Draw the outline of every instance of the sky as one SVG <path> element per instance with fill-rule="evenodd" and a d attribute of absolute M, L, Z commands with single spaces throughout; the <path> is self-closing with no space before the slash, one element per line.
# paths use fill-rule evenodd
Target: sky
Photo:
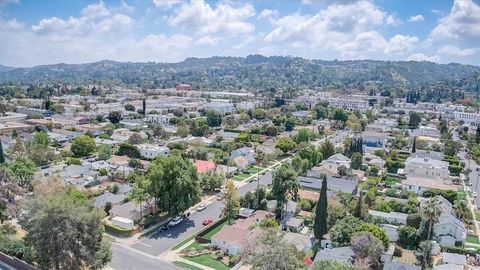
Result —
<path fill-rule="evenodd" d="M 480 0 L 300 0 L 218 1 L 196 0 L 188 1 L 168 0 L 0 0 L 0 65 L 23 67 L 60 63 L 86 63 L 108 59 L 118 61 L 145 62 L 179 62 L 188 57 L 232 56 L 246 56 L 250 54 L 298 56 L 311 59 L 340 60 L 372 59 L 379 60 L 411 60 L 480 65 Z"/>

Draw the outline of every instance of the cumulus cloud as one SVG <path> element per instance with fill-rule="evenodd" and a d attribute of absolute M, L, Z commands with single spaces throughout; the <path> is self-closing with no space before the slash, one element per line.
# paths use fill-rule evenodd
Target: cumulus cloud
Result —
<path fill-rule="evenodd" d="M 253 6 L 249 4 L 244 4 L 240 6 L 236 7 L 227 3 L 219 3 L 216 7 L 212 7 L 209 3 L 207 3 L 202 0 L 182 4 L 179 8 L 175 10 L 174 14 L 169 17 L 167 21 L 169 25 L 181 27 L 193 32 L 198 35 L 214 34 L 235 35 L 249 33 L 255 30 L 255 25 L 247 21 L 247 19 L 255 15 L 255 10 Z"/>
<path fill-rule="evenodd" d="M 279 15 L 277 10 L 265 9 L 260 12 L 259 18 L 268 19 L 274 19 L 278 17 L 278 15 Z"/>
<path fill-rule="evenodd" d="M 156 7 L 161 8 L 167 8 L 167 9 L 177 5 L 183 2 L 182 0 L 153 0 L 153 3 Z"/>
<path fill-rule="evenodd" d="M 431 31 L 430 36 L 435 39 L 444 40 L 451 40 L 461 42 L 474 42 L 478 43 L 480 39 L 480 6 L 471 0 L 455 0 L 452 8 L 449 14 L 439 20 L 439 24 Z"/>
<path fill-rule="evenodd" d="M 438 55 L 430 56 L 428 56 L 422 53 L 416 53 L 411 55 L 405 60 L 410 61 L 425 61 L 436 62 L 438 63 L 441 59 Z"/>
<path fill-rule="evenodd" d="M 451 45 L 444 45 L 446 46 L 442 46 L 439 50 L 438 48 L 437 53 L 455 56 L 465 57 L 466 56 L 470 56 L 480 52 L 480 47 L 467 48 L 463 49 L 459 48 L 459 47 Z"/>
<path fill-rule="evenodd" d="M 408 20 L 408 22 L 419 22 L 424 21 L 424 17 L 420 14 L 413 16 L 411 16 Z"/>

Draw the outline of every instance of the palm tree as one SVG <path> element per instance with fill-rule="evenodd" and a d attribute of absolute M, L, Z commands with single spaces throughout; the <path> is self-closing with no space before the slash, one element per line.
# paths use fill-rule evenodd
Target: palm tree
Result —
<path fill-rule="evenodd" d="M 455 213 L 458 218 L 464 220 L 467 216 L 468 211 L 470 211 L 466 200 L 456 200 L 454 204 Z"/>
<path fill-rule="evenodd" d="M 143 176 L 137 176 L 135 179 L 135 183 L 133 184 L 133 188 L 129 196 L 131 200 L 140 205 L 140 215 L 142 219 L 143 217 L 143 210 L 142 203 L 146 201 L 148 201 L 149 197 L 150 196 L 148 192 L 149 190 L 149 183 L 147 179 Z"/>
<path fill-rule="evenodd" d="M 430 239 L 432 238 L 431 232 L 432 234 L 432 229 L 433 225 L 438 219 L 438 218 L 442 212 L 442 210 L 440 206 L 440 202 L 438 198 L 439 197 L 432 197 L 427 200 L 423 208 L 423 216 L 428 222 L 428 232 L 427 236 L 429 240 Z"/>

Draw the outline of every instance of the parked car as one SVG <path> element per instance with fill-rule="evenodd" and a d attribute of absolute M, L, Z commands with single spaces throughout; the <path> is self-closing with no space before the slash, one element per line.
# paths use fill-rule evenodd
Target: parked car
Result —
<path fill-rule="evenodd" d="M 197 211 L 202 211 L 206 209 L 207 207 L 208 206 L 204 203 L 200 204 L 197 208 Z"/>
<path fill-rule="evenodd" d="M 211 219 L 205 219 L 202 224 L 205 226 L 210 224 L 214 221 Z"/>
<path fill-rule="evenodd" d="M 172 227 L 177 225 L 184 219 L 180 216 L 178 216 L 174 217 L 168 224 L 168 227 Z"/>
<path fill-rule="evenodd" d="M 472 194 L 475 199 L 477 196 L 477 192 L 475 191 L 473 191 Z"/>

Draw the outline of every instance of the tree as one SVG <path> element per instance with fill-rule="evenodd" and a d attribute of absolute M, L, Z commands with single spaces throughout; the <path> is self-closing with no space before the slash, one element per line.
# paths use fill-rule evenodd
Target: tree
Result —
<path fill-rule="evenodd" d="M 477 144 L 480 144 L 480 125 L 478 125 L 476 131 L 476 133 L 475 140 Z"/>
<path fill-rule="evenodd" d="M 357 152 L 354 152 L 351 159 L 351 168 L 357 170 L 359 170 L 361 168 L 363 161 L 363 159 L 361 153 Z"/>
<path fill-rule="evenodd" d="M 353 216 L 345 216 L 344 218 L 336 222 L 329 232 L 332 241 L 335 246 L 346 246 L 350 244 L 350 240 L 352 235 L 357 232 L 357 228 L 365 222 Z"/>
<path fill-rule="evenodd" d="M 25 202 L 25 214 L 21 216 L 20 223 L 27 233 L 25 238 L 28 245 L 35 250 L 38 265 L 43 269 L 102 269 L 111 259 L 110 245 L 103 237 L 104 228 L 103 223 L 103 211 L 91 207 L 86 199 L 79 199 L 71 195 L 66 187 L 59 190 L 51 190 L 46 194 L 39 194 Z"/>
<path fill-rule="evenodd" d="M 174 215 L 182 213 L 200 200 L 200 188 L 197 173 L 195 168 L 191 162 L 177 155 L 170 155 L 172 156 L 157 158 L 151 163 L 147 173 L 147 177 L 151 183 L 149 191 L 152 197 L 156 199 L 156 203 L 160 211 L 165 211 L 172 215 Z"/>
<path fill-rule="evenodd" d="M 9 165 L 9 168 L 20 186 L 30 188 L 32 183 L 33 178 L 36 168 L 34 163 L 29 159 L 25 157 L 18 157 L 14 162 Z"/>
<path fill-rule="evenodd" d="M 292 131 L 295 126 L 296 122 L 294 118 L 290 117 L 285 121 L 285 130 L 288 131 Z"/>
<path fill-rule="evenodd" d="M 129 197 L 132 200 L 140 206 L 140 211 L 141 216 L 143 216 L 142 212 L 143 210 L 142 203 L 148 201 L 150 197 L 151 197 L 149 192 L 151 183 L 150 180 L 143 175 L 140 175 L 134 174 L 133 179 L 132 191 L 130 192 Z"/>
<path fill-rule="evenodd" d="M 3 148 L 3 146 L 0 139 L 0 164 L 6 163 L 5 162 L 4 153 Z"/>
<path fill-rule="evenodd" d="M 304 269 L 303 256 L 292 243 L 286 242 L 276 230 L 265 230 L 259 241 L 252 241 L 247 244 L 247 260 L 248 264 L 252 265 L 253 269 L 274 270 Z"/>
<path fill-rule="evenodd" d="M 258 108 L 256 110 L 255 108 L 254 114 L 254 118 L 259 119 L 257 120 L 261 120 L 265 119 L 266 115 L 266 113 L 264 109 Z"/>
<path fill-rule="evenodd" d="M 325 235 L 328 231 L 328 225 L 327 220 L 328 216 L 327 207 L 328 209 L 327 192 L 327 178 L 325 174 L 321 177 L 323 178 L 320 192 L 320 196 L 318 202 L 317 202 L 315 219 L 314 226 L 314 230 L 315 238 L 320 240 L 323 239 L 323 235 Z"/>
<path fill-rule="evenodd" d="M 46 147 L 50 144 L 50 139 L 47 134 L 46 132 L 41 131 L 39 132 L 35 132 L 34 139 L 34 143 L 38 145 L 40 145 Z"/>
<path fill-rule="evenodd" d="M 107 201 L 104 207 L 104 210 L 107 215 L 111 214 L 110 213 L 111 208 L 112 210 L 112 204 L 109 200 L 108 203 Z"/>
<path fill-rule="evenodd" d="M 128 140 L 128 143 L 133 145 L 138 144 L 140 144 L 143 140 L 142 136 L 137 132 L 133 132 L 130 136 Z"/>
<path fill-rule="evenodd" d="M 378 269 L 380 263 L 380 259 L 382 251 L 384 250 L 382 242 L 372 234 L 369 232 L 359 232 L 354 235 L 351 240 L 351 247 L 355 255 L 356 265 L 361 265 L 366 266 L 371 269 Z"/>
<path fill-rule="evenodd" d="M 349 169 L 344 165 L 340 165 L 337 169 L 337 171 L 338 175 L 343 176 L 347 176 L 349 171 Z"/>
<path fill-rule="evenodd" d="M 72 141 L 71 147 L 71 151 L 75 157 L 84 157 L 89 156 L 95 151 L 96 147 L 96 145 L 94 139 L 88 136 L 84 135 L 76 138 Z"/>
<path fill-rule="evenodd" d="M 384 247 L 387 248 L 389 244 L 389 238 L 387 234 L 384 229 L 374 224 L 370 223 L 365 223 L 360 225 L 356 228 L 356 232 L 368 232 L 372 234 L 374 236 L 381 241 Z"/>
<path fill-rule="evenodd" d="M 281 150 L 285 153 L 287 153 L 295 149 L 297 145 L 296 144 L 290 137 L 280 137 L 278 140 L 276 147 L 277 148 Z"/>
<path fill-rule="evenodd" d="M 413 140 L 412 149 L 412 153 L 416 153 L 416 137 L 414 137 Z"/>
<path fill-rule="evenodd" d="M 283 212 L 281 207 L 286 206 L 287 200 L 287 196 L 292 195 L 290 196 L 297 197 L 299 185 L 296 173 L 292 169 L 290 166 L 284 163 L 273 173 L 272 186 L 272 194 L 275 198 L 277 202 L 277 215 L 281 217 Z"/>
<path fill-rule="evenodd" d="M 131 158 L 140 158 L 140 153 L 139 149 L 135 146 L 127 143 L 124 143 L 120 144 L 119 148 L 117 151 L 117 155 L 126 155 Z"/>
<path fill-rule="evenodd" d="M 157 124 L 152 127 L 153 134 L 157 139 L 162 138 L 167 139 L 168 137 L 168 135 L 164 128 L 159 124 Z"/>
<path fill-rule="evenodd" d="M 111 147 L 108 145 L 101 145 L 98 149 L 98 158 L 101 160 L 106 160 L 110 159 L 111 155 Z"/>
<path fill-rule="evenodd" d="M 428 224 L 428 228 L 427 239 L 431 239 L 432 237 L 432 231 L 433 225 L 438 219 L 442 212 L 440 204 L 438 197 L 430 197 L 425 203 L 423 208 L 422 206 L 422 216 L 427 220 Z"/>
<path fill-rule="evenodd" d="M 225 178 L 223 175 L 210 170 L 205 173 L 199 174 L 200 187 L 204 190 L 208 190 L 213 191 L 213 190 L 221 188 Z"/>
<path fill-rule="evenodd" d="M 234 184 L 231 180 L 227 180 L 226 182 L 224 191 L 222 193 L 222 201 L 224 205 L 224 206 L 222 210 L 222 216 L 226 218 L 227 219 L 229 224 L 232 224 L 233 219 L 234 220 L 238 213 L 239 202 L 237 198 L 237 192 L 236 188 Z"/>
<path fill-rule="evenodd" d="M 135 111 L 135 106 L 131 104 L 127 104 L 125 105 L 124 106 L 125 110 L 130 111 Z"/>
<path fill-rule="evenodd" d="M 145 97 L 142 101 L 142 110 L 144 117 L 146 114 L 146 101 Z"/>
<path fill-rule="evenodd" d="M 366 210 L 365 203 L 363 198 L 363 194 L 362 190 L 359 190 L 359 194 L 357 202 L 353 215 L 358 218 L 362 220 L 364 220 L 366 216 Z"/>
<path fill-rule="evenodd" d="M 187 137 L 190 132 L 189 127 L 187 125 L 183 124 L 182 125 L 178 125 L 177 128 L 177 132 L 176 130 L 177 135 L 183 138 Z"/>
<path fill-rule="evenodd" d="M 412 111 L 409 114 L 409 127 L 413 129 L 419 128 L 418 127 L 421 121 L 421 115 L 419 113 Z"/>
<path fill-rule="evenodd" d="M 128 162 L 129 167 L 136 169 L 138 169 L 142 167 L 141 161 L 140 160 L 135 158 L 131 158 Z"/>
<path fill-rule="evenodd" d="M 327 219 L 328 229 L 330 229 L 334 226 L 337 221 L 345 216 L 346 212 L 345 206 L 338 201 L 333 199 L 332 199 L 328 201 L 327 212 Z"/>
<path fill-rule="evenodd" d="M 298 132 L 296 136 L 295 137 L 295 141 L 298 145 L 299 144 L 303 142 L 308 142 L 309 140 L 309 130 L 305 128 L 301 128 Z"/>
<path fill-rule="evenodd" d="M 107 117 L 112 124 L 116 124 L 120 122 L 122 120 L 123 116 L 121 111 L 111 111 L 110 113 L 109 111 L 108 117 Z"/>
<path fill-rule="evenodd" d="M 421 268 L 423 270 L 427 269 L 431 267 L 433 263 L 433 255 L 432 253 L 433 245 L 431 241 L 427 240 L 428 241 L 423 241 L 419 244 L 419 248 L 415 254 L 418 261 L 420 262 Z"/>
<path fill-rule="evenodd" d="M 323 156 L 324 159 L 328 159 L 331 156 L 335 154 L 335 150 L 334 145 L 328 140 L 321 144 L 320 151 L 322 152 Z"/>
<path fill-rule="evenodd" d="M 222 113 L 215 110 L 208 110 L 206 113 L 206 119 L 208 126 L 212 127 L 216 127 L 220 126 L 222 122 L 223 115 Z"/>
<path fill-rule="evenodd" d="M 333 112 L 333 120 L 344 122 L 346 122 L 348 118 L 348 114 L 345 110 L 340 108 L 336 108 Z"/>
<path fill-rule="evenodd" d="M 413 227 L 409 226 L 403 226 L 403 225 L 398 228 L 399 239 L 398 242 L 402 247 L 409 249 L 413 249 L 416 246 L 417 242 L 417 229 Z"/>

